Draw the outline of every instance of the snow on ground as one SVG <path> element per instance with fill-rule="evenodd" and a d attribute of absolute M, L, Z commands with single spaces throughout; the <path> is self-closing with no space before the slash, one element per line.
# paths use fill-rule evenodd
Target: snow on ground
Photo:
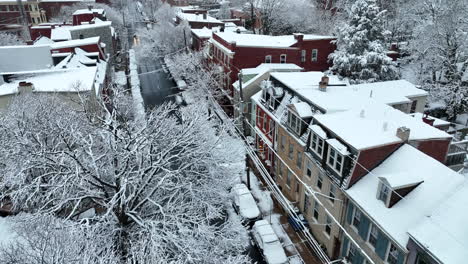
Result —
<path fill-rule="evenodd" d="M 141 121 L 145 120 L 145 111 L 143 98 L 141 94 L 140 83 L 139 77 L 137 69 L 137 63 L 136 59 L 135 52 L 132 48 L 129 52 L 130 68 L 130 81 L 135 110 L 137 121 Z"/>
<path fill-rule="evenodd" d="M 122 87 L 127 85 L 127 79 L 124 71 L 118 71 L 116 72 L 115 73 L 115 81 L 117 85 L 122 86 Z"/>

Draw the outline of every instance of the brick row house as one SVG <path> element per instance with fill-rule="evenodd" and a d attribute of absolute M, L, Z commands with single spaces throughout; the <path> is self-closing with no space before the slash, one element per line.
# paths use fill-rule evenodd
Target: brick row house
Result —
<path fill-rule="evenodd" d="M 407 263 L 430 263 L 419 262 L 417 249 L 421 251 L 421 242 L 409 239 L 409 231 L 416 228 L 423 215 L 428 212 L 458 184 L 461 176 L 445 166 L 452 137 L 444 131 L 429 124 L 419 115 L 408 113 L 421 112 L 424 108 L 427 93 L 402 80 L 350 86 L 333 76 L 322 77 L 320 72 L 274 72 L 260 85 L 261 90 L 252 97 L 252 111 L 256 113 L 255 127 L 257 148 L 266 165 L 270 167 L 276 181 L 285 196 L 298 207 L 309 223 L 312 233 L 332 259 L 346 258 L 350 263 L 357 264 L 366 263 L 362 250 L 376 263 L 402 264 Z M 430 196 L 431 189 L 447 179 L 455 179 L 444 187 L 448 190 L 438 199 Z M 347 235 L 334 223 L 333 218 L 340 222 L 359 247 L 352 243 Z M 418 203 L 424 203 L 419 196 L 430 200 L 422 213 L 418 211 Z M 274 151 L 279 155 L 270 155 Z"/>
<path fill-rule="evenodd" d="M 20 10 L 16 0 L 0 0 L 0 25 L 10 25 L 17 24 L 22 25 Z M 23 0 L 23 6 L 26 13 L 26 17 L 29 24 L 37 24 L 41 23 L 46 22 L 46 15 L 45 11 L 41 10 L 39 6 L 40 2 L 36 0 L 31 0 L 25 1 Z"/>
<path fill-rule="evenodd" d="M 224 72 L 224 76 L 222 82 L 229 95 L 233 97 L 233 89 L 232 84 L 238 80 L 238 74 L 240 69 L 249 68 L 253 68 L 263 63 L 291 63 L 303 68 L 307 71 L 324 71 L 329 68 L 328 55 L 335 50 L 335 46 L 332 42 L 335 38 L 331 36 L 324 36 L 299 34 L 283 36 L 271 36 L 251 34 L 238 34 L 231 32 L 218 32 L 213 34 L 210 40 L 210 49 L 209 56 L 212 61 L 222 66 Z"/>

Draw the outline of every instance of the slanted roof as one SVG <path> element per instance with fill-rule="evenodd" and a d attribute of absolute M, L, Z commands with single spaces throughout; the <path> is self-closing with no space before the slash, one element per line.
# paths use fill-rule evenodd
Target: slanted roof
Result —
<path fill-rule="evenodd" d="M 410 129 L 410 133 L 409 140 L 444 139 L 449 139 L 452 137 L 445 132 L 434 127 L 419 121 L 407 114 L 395 109 L 390 106 L 368 99 L 368 101 L 347 111 L 321 115 L 315 115 L 314 118 L 321 124 L 326 127 L 348 144 L 359 150 L 395 143 L 402 142 L 400 138 L 396 136 L 396 132 L 399 127 L 406 127 Z"/>
<path fill-rule="evenodd" d="M 313 116 L 313 114 L 311 108 L 309 104 L 304 102 L 299 102 L 297 103 L 293 103 L 292 105 L 300 118 L 309 118 Z"/>
<path fill-rule="evenodd" d="M 46 69 L 50 68 L 53 64 L 52 58 L 49 45 L 23 45 L 19 46 L 4 46 L 0 47 L 0 56 L 1 60 L 0 67 L 0 73 L 22 71 L 28 71 Z"/>
<path fill-rule="evenodd" d="M 390 187 L 394 190 L 407 187 L 416 185 L 421 183 L 425 180 L 420 175 L 416 175 L 412 173 L 402 172 L 401 173 L 397 173 L 387 176 L 381 176 L 380 179 L 384 180 L 387 184 Z"/>
<path fill-rule="evenodd" d="M 72 39 L 71 34 L 69 29 L 72 27 L 66 26 L 60 26 L 62 27 L 57 27 L 52 29 L 51 32 L 51 39 L 54 41 L 70 40 Z"/>
<path fill-rule="evenodd" d="M 45 36 L 41 36 L 39 37 L 34 41 L 34 45 L 48 45 L 54 43 L 54 41 L 53 41 L 49 38 Z"/>
<path fill-rule="evenodd" d="M 263 63 L 255 68 L 246 68 L 241 70 L 243 77 L 243 81 L 244 87 L 248 86 L 256 80 L 263 75 L 268 72 L 281 72 L 288 71 L 286 72 L 300 71 L 304 69 L 295 64 L 289 63 L 284 64 L 276 63 Z M 239 83 L 238 79 L 233 85 L 234 89 L 238 89 Z"/>
<path fill-rule="evenodd" d="M 195 35 L 200 38 L 209 38 L 211 37 L 213 32 L 212 30 L 205 27 L 201 28 L 203 29 L 191 29 L 192 33 Z"/>
<path fill-rule="evenodd" d="M 464 177 L 450 169 L 441 163 L 429 156 L 409 145 L 405 144 L 397 150 L 378 166 L 347 190 L 344 192 L 389 235 L 398 243 L 400 247 L 405 248 L 409 239 L 408 231 L 421 225 L 422 221 L 445 199 L 451 196 L 465 181 Z M 403 198 L 390 208 L 387 208 L 384 203 L 376 198 L 379 184 L 379 177 L 385 177 L 391 181 L 394 177 L 398 178 L 402 173 L 414 178 L 425 181 L 420 184 Z M 432 236 L 430 229 L 422 229 L 420 230 L 428 236 Z M 467 241 L 468 236 L 464 236 L 464 241 Z M 463 214 L 464 216 L 468 210 L 465 210 Z M 446 219 L 446 223 L 452 221 Z M 459 220 L 452 220 L 456 222 Z"/>
<path fill-rule="evenodd" d="M 82 39 L 71 40 L 59 42 L 57 42 L 51 45 L 51 49 L 61 49 L 66 48 L 77 47 L 87 45 L 98 44 L 100 39 L 99 35 L 98 37 L 94 37 Z"/>
<path fill-rule="evenodd" d="M 429 250 L 441 263 L 450 264 L 466 263 L 468 256 L 468 187 L 466 179 L 463 184 L 459 185 L 457 189 L 452 193 L 430 213 L 426 215 L 420 223 L 410 228 L 409 235 L 421 245 Z"/>

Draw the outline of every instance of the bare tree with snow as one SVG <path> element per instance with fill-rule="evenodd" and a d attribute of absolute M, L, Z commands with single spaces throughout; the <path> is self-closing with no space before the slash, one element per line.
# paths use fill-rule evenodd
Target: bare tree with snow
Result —
<path fill-rule="evenodd" d="M 10 46 L 21 45 L 25 45 L 26 43 L 21 39 L 17 36 L 13 34 L 9 33 L 0 32 L 0 46 Z"/>
<path fill-rule="evenodd" d="M 124 263 L 161 263 L 165 262 L 184 263 L 244 263 L 248 260 L 242 253 L 246 245 L 240 223 L 230 221 L 226 214 L 229 188 L 242 171 L 242 167 L 229 165 L 243 163 L 244 155 L 240 142 L 229 136 L 223 128 L 209 119 L 205 105 L 199 105 L 178 109 L 170 105 L 165 105 L 148 114 L 147 123 L 143 126 L 134 122 L 133 108 L 128 100 L 115 100 L 112 105 L 115 109 L 104 119 L 92 118 L 80 111 L 74 111 L 57 99 L 45 96 L 32 95 L 17 97 L 0 121 L 0 152 L 3 158 L 0 162 L 1 183 L 0 187 L 1 201 L 12 203 L 14 212 L 26 212 L 37 217 L 47 214 L 76 223 L 91 225 L 96 233 L 93 239 L 107 241 L 98 245 L 105 256 L 116 256 Z M 80 218 L 83 212 L 92 209 L 97 213 Z"/>

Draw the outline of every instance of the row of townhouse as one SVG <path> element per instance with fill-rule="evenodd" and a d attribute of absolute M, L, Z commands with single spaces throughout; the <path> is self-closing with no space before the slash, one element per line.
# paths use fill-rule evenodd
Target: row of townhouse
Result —
<path fill-rule="evenodd" d="M 422 115 L 428 93 L 403 80 L 351 86 L 333 76 L 324 76 L 319 72 L 280 72 L 270 71 L 256 75 L 257 93 L 252 96 L 251 125 L 255 135 L 258 152 L 285 196 L 298 207 L 310 224 L 310 230 L 332 259 L 345 259 L 352 264 L 373 263 L 402 264 L 451 263 L 462 263 L 467 254 L 463 243 L 468 242 L 465 235 L 468 230 L 462 222 L 467 220 L 464 212 L 458 214 L 449 201 L 461 198 L 454 204 L 465 207 L 468 199 L 463 177 L 446 166 L 450 152 L 452 137 L 444 131 L 447 122 Z M 452 250 L 444 250 L 444 242 L 451 243 Z M 455 225 L 447 227 L 447 222 Z"/>

